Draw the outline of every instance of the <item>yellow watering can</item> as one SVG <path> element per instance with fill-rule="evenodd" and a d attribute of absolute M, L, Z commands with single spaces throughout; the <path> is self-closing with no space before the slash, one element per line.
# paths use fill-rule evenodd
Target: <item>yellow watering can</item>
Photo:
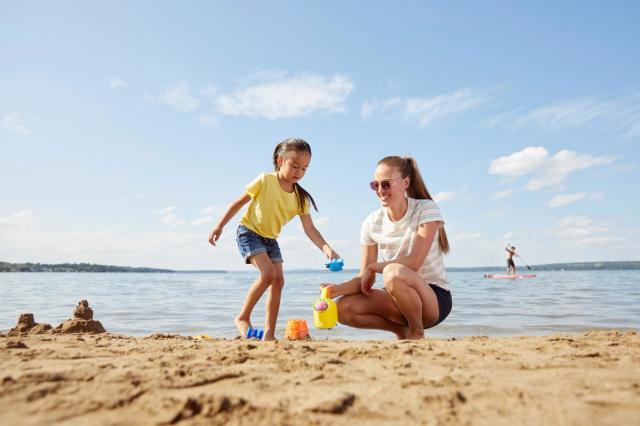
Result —
<path fill-rule="evenodd" d="M 338 318 L 337 307 L 334 301 L 328 297 L 327 289 L 326 287 L 321 289 L 321 294 L 320 298 L 316 300 L 313 305 L 314 327 L 322 329 L 330 329 L 336 326 Z"/>

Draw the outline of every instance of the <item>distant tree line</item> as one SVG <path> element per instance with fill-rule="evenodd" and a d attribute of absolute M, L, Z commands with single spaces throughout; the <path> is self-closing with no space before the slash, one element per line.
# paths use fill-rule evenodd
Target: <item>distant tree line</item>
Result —
<path fill-rule="evenodd" d="M 83 263 L 42 264 L 38 263 L 14 263 L 0 262 L 0 272 L 130 272 L 153 273 L 170 273 L 175 271 L 168 269 L 162 269 L 142 267 L 129 267 Z"/>

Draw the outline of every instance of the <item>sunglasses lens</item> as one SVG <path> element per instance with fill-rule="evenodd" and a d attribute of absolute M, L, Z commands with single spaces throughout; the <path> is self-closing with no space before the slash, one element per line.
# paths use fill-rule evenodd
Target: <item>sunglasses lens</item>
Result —
<path fill-rule="evenodd" d="M 390 182 L 385 180 L 380 183 L 380 187 L 381 186 L 383 190 L 388 190 L 390 188 L 391 184 Z"/>
<path fill-rule="evenodd" d="M 377 191 L 379 185 L 378 182 L 374 181 L 371 181 L 369 184 L 370 188 L 374 191 Z"/>

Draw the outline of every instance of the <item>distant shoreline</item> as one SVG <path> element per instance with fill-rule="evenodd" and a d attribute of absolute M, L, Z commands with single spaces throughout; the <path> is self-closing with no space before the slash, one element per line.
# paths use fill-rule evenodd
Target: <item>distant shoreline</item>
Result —
<path fill-rule="evenodd" d="M 47 264 L 33 263 L 16 263 L 0 262 L 0 272 L 60 272 L 125 273 L 225 273 L 238 271 L 214 270 L 178 270 L 142 267 L 134 267 L 80 263 Z M 606 262 L 580 262 L 531 265 L 532 270 L 539 271 L 586 271 L 609 270 L 640 270 L 640 261 L 608 261 Z M 482 266 L 480 267 L 447 267 L 448 272 L 487 272 L 504 270 L 504 266 Z M 323 269 L 293 269 L 289 272 L 319 272 Z M 519 265 L 519 270 L 526 270 L 525 266 Z M 347 271 L 359 271 L 355 269 Z"/>

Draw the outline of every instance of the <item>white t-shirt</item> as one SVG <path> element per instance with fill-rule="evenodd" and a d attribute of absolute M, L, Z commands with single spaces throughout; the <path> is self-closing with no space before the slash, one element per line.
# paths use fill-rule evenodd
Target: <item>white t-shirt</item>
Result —
<path fill-rule="evenodd" d="M 431 200 L 407 198 L 408 202 L 408 207 L 404 217 L 394 223 L 390 218 L 385 207 L 373 212 L 364 220 L 361 230 L 361 245 L 377 245 L 383 261 L 387 261 L 410 254 L 419 225 L 430 222 L 444 221 L 435 202 Z M 446 270 L 444 266 L 443 255 L 438 243 L 439 231 L 435 235 L 434 240 L 421 268 L 417 272 L 427 283 L 436 285 L 449 291 L 449 284 L 447 280 Z"/>

